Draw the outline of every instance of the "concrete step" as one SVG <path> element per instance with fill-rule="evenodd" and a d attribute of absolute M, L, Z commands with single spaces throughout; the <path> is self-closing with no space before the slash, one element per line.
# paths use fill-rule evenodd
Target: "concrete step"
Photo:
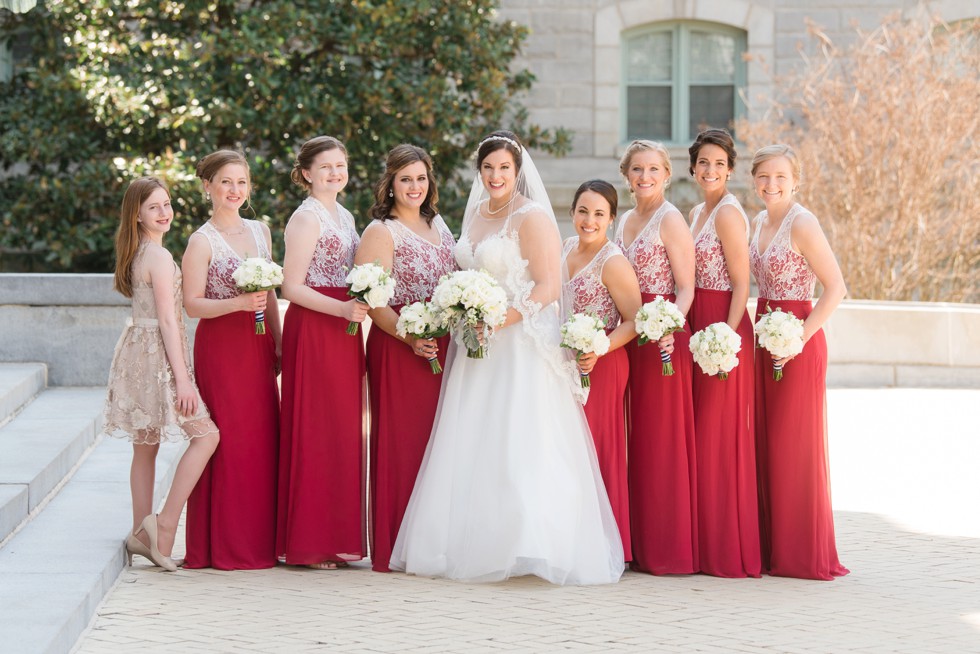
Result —
<path fill-rule="evenodd" d="M 47 374 L 46 365 L 42 363 L 0 363 L 0 426 L 2 426 L 45 388 Z"/>
<path fill-rule="evenodd" d="M 95 441 L 102 425 L 102 407 L 106 391 L 101 388 L 55 388 L 44 391 L 9 422 L 0 429 L 0 542 L 24 522 L 45 498 L 63 481 L 85 452 Z"/>
<path fill-rule="evenodd" d="M 32 653 L 62 653 L 70 651 L 126 564 L 123 542 L 131 526 L 131 505 L 129 489 L 129 467 L 133 449 L 129 442 L 103 437 L 92 448 L 78 469 L 60 490 L 0 551 L 0 647 L 2 651 Z M 157 458 L 157 500 L 169 485 L 175 465 L 183 448 L 178 444 L 163 444 Z M 133 564 L 149 565 L 138 557 Z"/>

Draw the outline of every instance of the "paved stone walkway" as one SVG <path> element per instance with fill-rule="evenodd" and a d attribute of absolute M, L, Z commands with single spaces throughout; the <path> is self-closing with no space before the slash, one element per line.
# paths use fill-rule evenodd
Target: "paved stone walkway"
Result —
<path fill-rule="evenodd" d="M 496 652 L 500 651 L 775 652 L 980 652 L 980 476 L 974 471 L 980 461 L 980 390 L 832 390 L 829 399 L 831 450 L 839 552 L 853 574 L 829 583 L 775 578 L 728 580 L 703 576 L 657 577 L 627 572 L 619 584 L 597 587 L 556 587 L 530 577 L 481 586 L 370 571 L 363 563 L 341 571 L 317 571 L 288 567 L 249 572 L 185 571 L 170 574 L 142 565 L 125 572 L 76 648 L 77 652 Z"/>

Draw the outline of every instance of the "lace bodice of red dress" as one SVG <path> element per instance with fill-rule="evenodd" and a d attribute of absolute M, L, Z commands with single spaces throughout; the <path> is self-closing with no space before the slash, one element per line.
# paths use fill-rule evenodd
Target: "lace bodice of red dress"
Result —
<path fill-rule="evenodd" d="M 758 242 L 760 230 L 768 215 L 765 210 L 756 217 L 756 228 L 749 248 L 750 264 L 758 285 L 760 297 L 772 300 L 794 300 L 807 301 L 812 299 L 816 282 L 816 275 L 803 255 L 792 249 L 791 236 L 792 224 L 799 215 L 810 212 L 798 204 L 794 204 L 783 220 L 771 242 L 764 251 L 760 252 Z"/>

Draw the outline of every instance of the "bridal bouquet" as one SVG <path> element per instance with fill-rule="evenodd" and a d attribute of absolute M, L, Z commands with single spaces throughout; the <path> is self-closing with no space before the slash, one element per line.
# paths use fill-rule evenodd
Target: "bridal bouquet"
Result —
<path fill-rule="evenodd" d="M 245 292 L 269 291 L 280 286 L 283 281 L 283 268 L 275 263 L 259 257 L 246 258 L 232 274 L 232 278 L 238 288 Z M 255 335 L 266 334 L 264 311 L 257 311 L 255 315 Z"/>
<path fill-rule="evenodd" d="M 503 324 L 506 318 L 508 303 L 506 293 L 493 277 L 484 271 L 468 270 L 461 270 L 443 276 L 433 291 L 432 302 L 437 309 L 444 314 L 445 323 L 456 327 L 460 330 L 469 358 L 482 358 L 486 356 L 492 329 Z"/>
<path fill-rule="evenodd" d="M 759 346 L 765 349 L 777 359 L 799 354 L 803 349 L 804 322 L 791 313 L 787 313 L 778 308 L 770 309 L 762 315 L 754 327 L 754 331 L 758 339 Z M 783 378 L 782 366 L 773 361 L 773 378 L 776 382 Z"/>
<path fill-rule="evenodd" d="M 571 349 L 578 354 L 594 353 L 601 356 L 607 353 L 610 347 L 610 340 L 604 329 L 605 325 L 604 321 L 598 317 L 582 313 L 575 313 L 561 326 L 561 346 Z M 583 388 L 590 388 L 590 379 L 588 374 L 580 373 L 580 380 Z"/>
<path fill-rule="evenodd" d="M 395 281 L 384 267 L 376 263 L 367 263 L 354 266 L 344 280 L 349 286 L 348 295 L 367 305 L 372 309 L 386 306 L 393 296 L 395 289 Z M 354 335 L 358 334 L 359 324 L 351 320 L 346 330 L 347 334 Z"/>
<path fill-rule="evenodd" d="M 723 380 L 727 379 L 728 373 L 738 365 L 737 353 L 741 350 L 741 337 L 724 322 L 717 322 L 709 325 L 692 336 L 690 342 L 690 347 L 694 360 L 701 368 L 704 373 L 710 375 L 716 375 Z"/>
<path fill-rule="evenodd" d="M 396 326 L 396 332 L 398 336 L 404 338 L 409 335 L 416 338 L 430 339 L 445 336 L 448 332 L 447 315 L 441 311 L 431 302 L 416 302 L 402 308 Z M 428 358 L 433 375 L 443 372 L 437 357 Z"/>
<path fill-rule="evenodd" d="M 683 329 L 685 322 L 685 318 L 675 303 L 669 301 L 662 296 L 657 296 L 654 301 L 644 304 L 637 313 L 635 320 L 635 330 L 639 334 L 638 345 L 642 346 L 651 341 L 658 341 L 665 336 L 672 333 Z M 669 376 L 674 374 L 670 354 L 661 349 L 660 354 L 662 362 L 662 375 Z"/>

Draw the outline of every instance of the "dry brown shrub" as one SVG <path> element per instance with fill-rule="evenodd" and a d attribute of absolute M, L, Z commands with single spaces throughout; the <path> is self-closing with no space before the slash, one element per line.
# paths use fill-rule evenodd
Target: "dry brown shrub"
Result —
<path fill-rule="evenodd" d="M 796 148 L 803 163 L 804 177 L 800 201 L 819 217 L 839 260 L 852 297 L 866 299 L 980 302 L 980 101 L 980 21 L 948 25 L 930 17 L 902 18 L 895 16 L 870 33 L 860 32 L 855 44 L 840 50 L 814 24 L 809 26 L 819 54 L 805 58 L 796 72 L 775 85 L 786 98 L 775 98 L 765 117 L 739 125 L 739 136 L 752 150 L 780 140 Z"/>

